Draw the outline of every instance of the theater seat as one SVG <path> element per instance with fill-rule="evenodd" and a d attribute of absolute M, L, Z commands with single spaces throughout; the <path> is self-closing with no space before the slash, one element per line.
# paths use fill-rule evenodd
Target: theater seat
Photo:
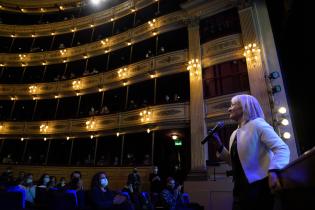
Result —
<path fill-rule="evenodd" d="M 22 193 L 18 192 L 6 192 L 2 191 L 1 193 L 0 191 L 0 209 L 7 210 L 19 210 L 23 209 L 23 202 Z"/>

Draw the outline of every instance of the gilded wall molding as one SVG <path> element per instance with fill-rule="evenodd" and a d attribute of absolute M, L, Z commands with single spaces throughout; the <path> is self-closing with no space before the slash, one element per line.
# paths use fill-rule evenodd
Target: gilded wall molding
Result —
<path fill-rule="evenodd" d="M 152 4 L 156 1 L 154 0 L 138 0 L 135 2 L 134 0 L 130 0 L 104 11 L 102 11 L 83 17 L 75 19 L 58 22 L 45 24 L 31 25 L 14 25 L 0 24 L 0 36 L 9 37 L 13 35 L 19 37 L 31 37 L 32 35 L 39 36 L 51 36 L 52 33 L 57 34 L 61 34 L 70 33 L 73 28 L 77 31 L 89 28 L 92 23 L 95 26 L 101 25 L 110 22 L 112 18 L 117 19 L 132 13 L 131 9 L 139 10 Z"/>
<path fill-rule="evenodd" d="M 102 133 L 112 134 L 116 133 L 118 128 L 122 133 L 129 128 L 134 128 L 139 127 L 145 130 L 149 127 L 153 130 L 158 129 L 160 125 L 167 123 L 186 124 L 189 120 L 189 103 L 178 103 L 176 104 L 170 104 L 147 107 L 131 111 L 114 114 L 98 116 L 93 116 L 84 118 L 63 120 L 45 121 L 19 122 L 2 122 L 1 133 L 0 137 L 22 137 L 25 139 L 32 137 L 33 138 L 45 138 L 43 137 L 51 138 L 61 136 L 67 136 L 72 135 L 71 138 L 80 135 L 81 138 L 83 132 L 87 135 L 91 134 L 98 135 L 102 135 Z M 146 108 L 152 112 L 152 116 L 149 122 L 143 123 L 140 118 L 139 113 Z M 86 121 L 91 120 L 95 121 L 95 127 L 90 130 L 86 129 Z M 49 129 L 44 133 L 40 133 L 40 125 L 47 125 Z"/>
<path fill-rule="evenodd" d="M 106 90 L 112 89 L 123 86 L 123 82 L 128 82 L 124 85 L 129 85 L 141 81 L 147 80 L 152 72 L 158 77 L 185 71 L 188 60 L 187 50 L 181 50 L 154 57 L 126 66 L 128 68 L 129 74 L 128 78 L 120 79 L 117 73 L 118 69 L 94 75 L 68 80 L 48 83 L 26 84 L 2 84 L 0 87 L 0 99 L 7 100 L 14 96 L 17 100 L 24 99 L 31 99 L 34 97 L 41 99 L 54 98 L 55 96 L 62 97 L 74 96 L 78 91 L 83 95 L 89 93 L 97 92 L 99 88 Z M 202 50 L 202 66 L 205 68 L 220 63 L 231 60 L 243 58 L 242 45 L 240 34 L 234 34 L 211 41 L 206 43 L 201 46 Z M 80 80 L 82 85 L 79 90 L 75 91 L 72 86 L 72 82 L 76 80 Z M 29 92 L 29 86 L 36 85 L 37 87 L 37 91 L 36 95 L 31 95 Z"/>
<path fill-rule="evenodd" d="M 15 7 L 15 11 L 22 12 L 17 8 L 34 9 L 38 9 L 43 8 L 48 10 L 53 8 L 57 9 L 54 11 L 59 11 L 58 7 L 56 8 L 56 6 L 62 5 L 70 7 L 72 6 L 72 8 L 77 6 L 80 5 L 86 4 L 87 0 L 43 0 L 39 1 L 37 0 L 30 0 L 24 1 L 26 0 L 0 0 L 0 5 L 3 6 L 2 10 L 7 10 L 7 7 L 12 8 L 13 11 Z"/>
<path fill-rule="evenodd" d="M 148 79 L 149 75 L 153 71 L 155 71 L 156 76 L 162 76 L 178 72 L 185 71 L 185 64 L 188 62 L 187 51 L 183 50 L 169 53 L 142 61 L 128 66 L 129 72 L 129 77 L 122 79 L 118 77 L 117 69 L 111 71 L 70 80 L 46 83 L 36 83 L 38 93 L 35 95 L 39 99 L 54 98 L 56 94 L 60 97 L 74 96 L 76 92 L 72 87 L 72 82 L 75 80 L 80 80 L 82 85 L 79 91 L 81 95 L 93 92 L 97 92 L 99 88 L 103 88 L 105 90 L 116 88 L 122 86 L 124 82 L 128 81 L 127 85 Z M 239 33 L 220 38 L 209 42 L 202 45 L 202 67 L 207 67 L 230 60 L 243 58 L 242 51 L 242 44 Z M 0 99 L 8 99 L 15 96 L 18 99 L 32 99 L 34 96 L 29 94 L 29 86 L 34 84 L 6 84 L 0 86 Z"/>
<path fill-rule="evenodd" d="M 243 44 L 241 34 L 232 34 L 234 35 L 230 35 L 222 37 L 206 43 L 202 45 L 202 63 L 204 68 L 220 63 L 222 63 L 230 60 L 239 59 L 244 57 L 243 52 Z"/>
<path fill-rule="evenodd" d="M 183 12 L 175 12 L 168 15 L 161 17 L 157 19 L 157 25 L 155 29 L 150 28 L 147 23 L 117 35 L 95 42 L 75 47 L 70 48 L 66 48 L 66 53 L 61 54 L 60 50 L 42 52 L 34 53 L 24 53 L 25 57 L 22 59 L 20 58 L 20 54 L 6 53 L 0 53 L 0 64 L 7 66 L 19 66 L 24 65 L 31 66 L 42 65 L 43 61 L 47 63 L 44 65 L 50 64 L 61 63 L 65 58 L 68 62 L 82 59 L 86 55 L 90 57 L 102 54 L 107 50 L 111 51 L 125 47 L 129 41 L 133 44 L 149 38 L 150 37 L 154 36 L 152 33 L 154 29 L 158 33 L 163 33 L 185 26 L 181 23 Z"/>
<path fill-rule="evenodd" d="M 150 78 L 150 74 L 154 74 L 158 77 L 167 75 L 179 72 L 186 71 L 185 64 L 187 61 L 187 50 L 180 50 L 144 60 L 125 67 L 127 67 L 129 72 L 128 78 L 119 78 L 117 69 L 107 72 L 75 79 L 48 83 L 26 84 L 5 84 L 0 85 L 0 99 L 8 100 L 12 97 L 18 100 L 23 99 L 31 99 L 35 97 L 39 99 L 55 98 L 55 96 L 62 97 L 73 96 L 79 93 L 82 95 L 89 93 L 97 92 L 101 87 L 102 91 L 112 89 L 123 86 L 123 81 L 127 85 L 146 80 Z M 72 85 L 75 80 L 80 80 L 81 86 L 78 90 L 74 90 Z M 32 84 L 37 86 L 37 90 L 36 94 L 32 95 L 29 92 L 29 88 Z"/>

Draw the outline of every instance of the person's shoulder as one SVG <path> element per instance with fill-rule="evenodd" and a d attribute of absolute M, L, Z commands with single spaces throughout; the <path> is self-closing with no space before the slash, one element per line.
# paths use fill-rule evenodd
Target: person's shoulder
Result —
<path fill-rule="evenodd" d="M 249 121 L 248 125 L 249 123 L 249 125 L 260 126 L 271 126 L 262 118 L 256 118 L 256 119 Z"/>

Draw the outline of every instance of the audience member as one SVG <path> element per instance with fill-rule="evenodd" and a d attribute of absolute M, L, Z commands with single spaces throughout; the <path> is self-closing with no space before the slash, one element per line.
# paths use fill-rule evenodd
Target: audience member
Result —
<path fill-rule="evenodd" d="M 141 185 L 141 179 L 137 168 L 134 168 L 132 172 L 128 176 L 127 185 L 131 185 L 133 190 L 133 192 L 136 192 L 137 193 L 141 191 L 140 189 Z"/>
<path fill-rule="evenodd" d="M 170 177 L 167 178 L 167 183 L 166 187 L 161 193 L 161 197 L 163 206 L 168 210 L 186 210 L 191 209 L 184 204 L 181 189 L 182 189 L 182 185 L 180 185 L 176 186 L 176 182 L 175 182 L 174 178 Z"/>
<path fill-rule="evenodd" d="M 2 163 L 6 164 L 10 164 L 14 162 L 13 161 L 11 157 L 11 154 L 8 154 L 6 158 L 5 156 L 2 161 Z"/>
<path fill-rule="evenodd" d="M 91 191 L 91 197 L 93 205 L 96 210 L 132 210 L 132 207 L 128 200 L 126 196 L 117 193 L 109 190 L 108 187 L 109 182 L 105 172 L 101 172 L 94 175 L 92 182 Z"/>
<path fill-rule="evenodd" d="M 57 183 L 56 187 L 61 190 L 65 190 L 67 186 L 66 185 L 66 181 L 65 177 L 61 177 L 58 184 Z"/>
<path fill-rule="evenodd" d="M 25 178 L 22 184 L 24 186 L 26 193 L 26 206 L 31 207 L 35 205 L 36 188 L 36 185 L 34 185 L 33 180 L 33 175 L 30 173 L 28 173 L 25 177 Z"/>
<path fill-rule="evenodd" d="M 157 166 L 154 166 L 153 169 L 152 174 L 151 172 L 149 176 L 150 188 L 150 192 L 152 193 L 159 194 L 162 190 L 162 180 Z"/>
<path fill-rule="evenodd" d="M 151 165 L 151 159 L 149 154 L 145 154 L 143 164 L 146 165 Z"/>
<path fill-rule="evenodd" d="M 50 176 L 46 173 L 44 173 L 39 180 L 39 182 L 38 187 L 41 188 L 48 188 L 48 184 L 50 180 Z"/>

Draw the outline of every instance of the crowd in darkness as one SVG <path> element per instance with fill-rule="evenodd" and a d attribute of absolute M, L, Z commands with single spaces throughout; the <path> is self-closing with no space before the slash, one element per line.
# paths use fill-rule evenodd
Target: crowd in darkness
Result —
<path fill-rule="evenodd" d="M 107 210 L 111 209 L 128 210 L 151 210 L 158 208 L 173 210 L 184 210 L 203 209 L 199 204 L 189 202 L 189 196 L 183 192 L 182 184 L 178 183 L 171 175 L 165 178 L 160 175 L 158 167 L 154 166 L 152 172 L 149 176 L 150 188 L 149 192 L 142 190 L 142 180 L 137 168 L 133 168 L 132 172 L 127 177 L 125 186 L 121 189 L 115 191 L 110 189 L 110 179 L 105 172 L 99 172 L 94 175 L 91 181 L 90 191 L 85 189 L 85 184 L 82 180 L 82 175 L 80 171 L 72 171 L 68 181 L 66 177 L 61 177 L 58 181 L 55 176 L 51 176 L 45 172 L 38 181 L 34 180 L 33 174 L 22 171 L 15 175 L 9 166 L 0 177 L 0 192 L 2 195 L 15 193 L 20 195 L 21 200 L 15 200 L 21 203 L 21 208 L 30 210 L 43 209 L 53 209 L 57 210 L 64 209 L 67 205 L 70 209 L 89 210 Z M 0 203 L 1 206 L 5 206 L 5 204 Z"/>

